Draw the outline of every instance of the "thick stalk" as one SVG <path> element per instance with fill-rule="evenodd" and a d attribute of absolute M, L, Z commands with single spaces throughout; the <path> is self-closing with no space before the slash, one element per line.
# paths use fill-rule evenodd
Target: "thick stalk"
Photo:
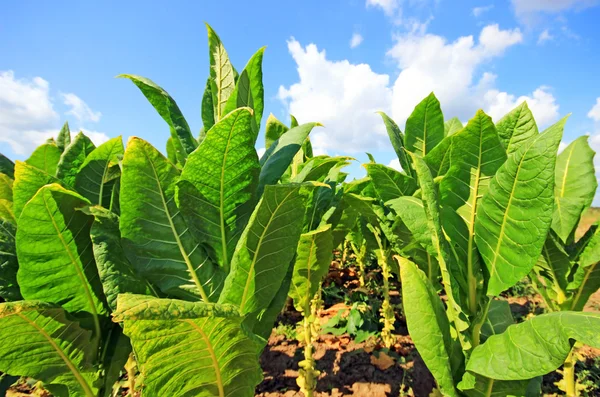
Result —
<path fill-rule="evenodd" d="M 136 378 L 135 380 L 136 372 L 136 364 L 135 357 L 132 352 L 129 356 L 128 360 L 125 365 L 125 369 L 127 373 L 127 378 L 128 392 L 127 396 L 133 397 L 135 394 L 135 386 Z"/>
<path fill-rule="evenodd" d="M 381 334 L 385 347 L 389 348 L 393 345 L 395 340 L 392 331 L 395 329 L 394 324 L 395 319 L 393 307 L 390 302 L 389 286 L 390 270 L 384 250 L 380 250 L 378 257 L 380 266 L 382 270 L 383 280 L 383 295 L 384 299 L 382 304 L 381 311 L 382 319 L 380 320 L 383 324 L 383 328 Z"/>
<path fill-rule="evenodd" d="M 564 363 L 563 370 L 563 376 L 565 388 L 566 397 L 577 397 L 578 394 L 577 389 L 577 384 L 575 376 L 575 367 L 576 359 L 574 353 L 574 347 L 567 357 Z"/>
<path fill-rule="evenodd" d="M 481 329 L 487 318 L 492 299 L 492 297 L 490 296 L 483 312 L 476 322 L 474 323 L 472 331 L 472 342 L 473 348 L 477 347 L 480 343 Z"/>
<path fill-rule="evenodd" d="M 358 274 L 360 287 L 365 287 L 365 266 L 364 262 L 366 255 L 366 245 L 363 245 L 359 250 L 351 241 L 350 243 L 351 247 L 355 255 L 357 264 L 359 269 Z"/>
<path fill-rule="evenodd" d="M 317 381 L 320 371 L 316 370 L 316 362 L 313 357 L 313 344 L 317 339 L 320 326 L 318 318 L 318 314 L 322 306 L 322 302 L 320 298 L 320 290 L 315 297 L 310 303 L 310 307 L 305 308 L 303 312 L 303 329 L 299 338 L 300 342 L 305 343 L 304 354 L 304 359 L 299 364 L 300 369 L 297 383 L 305 397 L 313 397 Z"/>

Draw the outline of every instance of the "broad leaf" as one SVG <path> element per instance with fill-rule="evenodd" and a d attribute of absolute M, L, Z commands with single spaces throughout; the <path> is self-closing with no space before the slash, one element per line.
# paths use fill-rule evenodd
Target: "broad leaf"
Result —
<path fill-rule="evenodd" d="M 491 300 L 485 321 L 481 329 L 481 341 L 483 342 L 493 335 L 501 334 L 510 326 L 514 324 L 514 319 L 508 302 L 504 300 Z"/>
<path fill-rule="evenodd" d="M 370 178 L 371 178 L 374 188 L 379 198 L 384 202 L 403 196 L 410 196 L 417 190 L 417 182 L 412 178 L 392 168 L 379 164 L 374 164 L 372 163 L 364 165 Z"/>
<path fill-rule="evenodd" d="M 315 126 L 322 125 L 318 123 L 307 123 L 291 129 L 285 133 L 268 148 L 260 160 L 261 170 L 259 177 L 258 195 L 260 196 L 265 186 L 277 183 L 291 163 L 294 157 L 309 134 Z"/>
<path fill-rule="evenodd" d="M 395 152 L 399 160 L 400 165 L 402 168 L 409 176 L 414 177 L 414 172 L 412 168 L 410 163 L 410 159 L 406 152 L 405 148 L 404 137 L 400 129 L 396 123 L 386 114 L 382 112 L 378 112 L 382 118 L 386 128 L 386 130 Z"/>
<path fill-rule="evenodd" d="M 504 333 L 490 337 L 485 343 L 474 349 L 467 364 L 467 370 L 490 378 L 502 380 L 511 380 L 528 379 L 547 374 L 562 365 L 567 357 L 575 341 L 594 347 L 600 347 L 600 313 L 568 312 L 556 312 L 538 316 L 520 324 L 510 326 Z"/>
<path fill-rule="evenodd" d="M 63 153 L 68 146 L 70 145 L 71 141 L 71 136 L 70 129 L 67 121 L 65 123 L 61 129 L 57 137 L 56 144 L 61 153 Z"/>
<path fill-rule="evenodd" d="M 568 255 L 564 250 L 555 233 L 551 231 L 548 235 L 542 250 L 542 254 L 537 263 L 534 269 L 537 274 L 545 279 L 545 289 L 559 305 L 565 301 L 569 275 L 571 268 L 571 263 Z"/>
<path fill-rule="evenodd" d="M 424 157 L 424 159 L 428 165 L 434 177 L 441 176 L 446 174 L 450 166 L 450 162 L 452 142 L 455 136 L 446 136 L 439 144 Z"/>
<path fill-rule="evenodd" d="M 14 301 L 22 299 L 19 287 L 17 281 L 17 276 L 18 264 L 15 241 L 16 229 L 16 225 L 4 220 L 0 220 L 0 297 L 7 301 Z"/>
<path fill-rule="evenodd" d="M 570 310 L 582 310 L 591 295 L 600 289 L 600 229 L 596 228 L 578 258 L 578 267 L 573 275 L 573 279 L 566 288 L 573 294 L 567 308 Z"/>
<path fill-rule="evenodd" d="M 169 126 L 171 130 L 171 136 L 174 141 L 174 145 L 177 151 L 177 157 L 180 162 L 184 163 L 187 157 L 197 146 L 197 141 L 195 140 L 188 124 L 175 101 L 165 90 L 149 79 L 139 76 L 128 74 L 123 74 L 116 77 L 127 78 L 133 82 L 140 90 L 150 103 Z"/>
<path fill-rule="evenodd" d="M 42 187 L 25 207 L 18 222 L 16 238 L 19 266 L 17 277 L 22 295 L 26 300 L 38 300 L 59 305 L 82 320 L 87 325 L 94 327 L 95 336 L 99 336 L 101 319 L 106 313 L 105 300 L 95 264 L 89 232 L 93 218 L 78 209 L 90 204 L 84 198 L 55 184 Z"/>
<path fill-rule="evenodd" d="M 86 158 L 96 147 L 90 139 L 81 132 L 76 135 L 76 136 L 72 142 L 67 146 L 62 154 L 57 167 L 56 176 L 59 179 L 67 186 L 72 187 L 74 186 L 76 176 L 81 166 L 84 162 Z"/>
<path fill-rule="evenodd" d="M 502 381 L 488 378 L 468 372 L 466 372 L 461 382 L 457 386 L 466 396 L 471 397 L 539 397 L 541 393 L 542 376 L 529 380 L 524 380 Z"/>
<path fill-rule="evenodd" d="M 0 327 L 3 331 L 0 337 L 0 371 L 14 375 L 31 377 L 44 382 L 44 387 L 57 396 L 88 397 L 96 397 L 98 392 L 95 385 L 97 378 L 96 370 L 92 366 L 95 355 L 90 331 L 81 328 L 78 323 L 68 319 L 64 309 L 50 304 L 34 301 L 20 301 L 0 304 Z"/>
<path fill-rule="evenodd" d="M 562 241 L 566 241 L 577 225 L 582 211 L 591 205 L 598 185 L 595 174 L 594 161 L 594 152 L 589 145 L 587 136 L 582 136 L 575 140 L 562 152 L 558 156 L 556 162 L 555 187 L 555 197 L 556 201 L 554 217 L 552 227 L 558 234 Z"/>
<path fill-rule="evenodd" d="M 15 218 L 18 220 L 25 205 L 38 191 L 42 187 L 47 184 L 59 182 L 56 178 L 35 167 L 23 162 L 17 161 L 15 168 L 15 181 L 13 185 L 13 210 Z"/>
<path fill-rule="evenodd" d="M 13 201 L 13 188 L 14 180 L 7 175 L 2 173 L 0 173 L 0 199 L 3 200 L 7 200 L 11 202 Z"/>
<path fill-rule="evenodd" d="M 523 102 L 500 120 L 497 124 L 498 135 L 506 151 L 509 155 L 518 150 L 521 146 L 526 145 L 526 142 L 534 136 L 538 134 L 538 130 L 532 113 L 528 107 L 526 102 Z"/>
<path fill-rule="evenodd" d="M 225 115 L 237 108 L 244 107 L 248 107 L 253 110 L 255 123 L 254 127 L 257 136 L 260 125 L 264 108 L 264 89 L 262 81 L 262 63 L 265 47 L 263 47 L 256 52 L 248 62 L 238 79 L 234 90 L 231 94 L 226 104 L 224 114 Z"/>
<path fill-rule="evenodd" d="M 58 163 L 60 159 L 62 153 L 58 147 L 53 143 L 49 144 L 44 144 L 36 148 L 29 158 L 25 162 L 28 164 L 38 168 L 46 173 L 50 175 L 55 175 L 57 168 Z"/>
<path fill-rule="evenodd" d="M 227 53 L 217 33 L 207 24 L 206 25 L 208 36 L 209 55 L 210 65 L 211 91 L 213 98 L 213 104 L 215 108 L 215 122 L 217 122 L 226 114 L 225 109 L 227 101 L 235 88 L 235 83 L 234 70 Z"/>
<path fill-rule="evenodd" d="M 150 295 L 154 293 L 147 282 L 136 274 L 126 255 L 121 243 L 121 236 L 119 228 L 119 218 L 113 213 L 101 207 L 90 207 L 90 212 L 95 218 L 90 231 L 91 240 L 93 244 L 93 252 L 99 275 L 109 308 L 114 312 L 117 307 L 117 294 L 129 293 Z"/>
<path fill-rule="evenodd" d="M 229 273 L 231 258 L 238 239 L 248 220 L 256 202 L 255 193 L 260 167 L 257 155 L 254 147 L 255 135 L 251 125 L 253 117 L 250 108 L 240 108 L 234 110 L 214 125 L 208 132 L 202 144 L 189 156 L 178 184 L 178 199 L 182 213 L 187 223 L 197 235 L 198 240 L 209 247 L 211 255 L 224 270 L 226 274 Z"/>
<path fill-rule="evenodd" d="M 124 152 L 123 144 L 121 137 L 117 137 L 106 142 L 98 147 L 88 155 L 76 176 L 75 181 L 75 188 L 79 192 L 93 204 L 108 207 L 110 204 L 111 191 L 108 185 L 110 181 L 110 172 L 111 167 L 118 167 L 118 163 Z"/>
<path fill-rule="evenodd" d="M 418 104 L 406 122 L 405 139 L 405 146 L 408 151 L 424 157 L 436 146 L 444 139 L 444 125 L 443 116 L 439 102 L 433 93 L 432 93 Z"/>
<path fill-rule="evenodd" d="M 209 130 L 215 123 L 215 107 L 213 101 L 213 97 L 211 85 L 211 80 L 212 79 L 208 78 L 202 100 L 201 111 L 202 115 L 203 127 L 205 132 Z M 199 143 L 203 142 L 199 139 Z"/>
<path fill-rule="evenodd" d="M 180 171 L 149 143 L 138 138 L 131 138 L 128 143 L 123 160 L 120 203 L 121 210 L 120 227 L 125 250 L 137 273 L 159 287 L 164 293 L 188 299 L 210 301 L 216 300 L 223 281 L 223 273 L 209 259 L 201 245 L 194 237 L 175 203 L 175 189 Z"/>
<path fill-rule="evenodd" d="M 258 364 L 259 352 L 257 344 L 244 330 L 241 324 L 243 319 L 237 314 L 237 310 L 232 306 L 201 303 L 193 303 L 175 300 L 150 298 L 145 296 L 124 294 L 118 297 L 118 311 L 115 316 L 115 321 L 124 322 L 124 331 L 131 339 L 141 371 L 144 375 L 143 395 L 147 397 L 180 396 L 216 396 L 220 397 L 253 395 L 255 387 L 262 378 L 262 372 Z"/>
<path fill-rule="evenodd" d="M 258 311 L 267 307 L 275 295 L 286 274 L 290 262 L 296 253 L 296 249 L 301 232 L 305 209 L 305 201 L 301 193 L 302 185 L 294 184 L 267 186 L 264 193 L 239 241 L 232 259 L 231 271 L 228 276 L 219 303 L 230 303 L 238 306 L 242 315 Z"/>
<path fill-rule="evenodd" d="M 290 290 L 290 297 L 294 300 L 294 304 L 297 310 L 304 312 L 307 317 L 310 312 L 310 303 L 319 289 L 323 278 L 327 274 L 332 258 L 333 243 L 331 225 L 326 224 L 313 231 L 302 234 L 298 243 L 292 279 L 292 286 Z"/>
<path fill-rule="evenodd" d="M 403 258 L 395 256 L 399 263 L 402 285 L 402 296 L 403 306 L 409 332 L 418 351 L 423 360 L 435 378 L 442 393 L 446 396 L 459 396 L 455 388 L 454 371 L 452 367 L 452 359 L 455 352 L 460 352 L 460 348 L 451 336 L 450 326 L 446 315 L 444 306 L 432 285 L 423 272 L 412 262 Z"/>
<path fill-rule="evenodd" d="M 475 228 L 475 240 L 489 273 L 488 295 L 497 295 L 513 285 L 530 272 L 539 257 L 549 229 L 553 210 L 554 174 L 556 155 L 566 120 L 565 118 L 512 153 L 497 172 L 490 184 L 488 191 L 479 204 Z"/>

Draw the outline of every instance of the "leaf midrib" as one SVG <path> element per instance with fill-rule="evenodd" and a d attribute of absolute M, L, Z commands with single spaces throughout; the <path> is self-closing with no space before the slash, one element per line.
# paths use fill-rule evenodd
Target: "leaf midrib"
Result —
<path fill-rule="evenodd" d="M 82 387 L 87 397 L 95 397 L 95 395 L 86 381 L 78 370 L 75 365 L 55 342 L 47 332 L 42 328 L 25 316 L 20 313 L 14 313 L 37 330 L 49 343 L 59 356 L 64 362 L 72 373 L 78 382 Z"/>
<path fill-rule="evenodd" d="M 569 168 L 569 166 L 574 149 L 574 144 L 571 148 L 566 162 L 564 171 L 562 184 L 560 194 L 560 198 L 564 197 L 566 182 L 568 174 Z"/>
<path fill-rule="evenodd" d="M 189 324 L 199 333 L 206 343 L 207 349 L 211 357 L 212 364 L 215 370 L 216 382 L 219 392 L 219 397 L 225 397 L 224 384 L 223 384 L 221 372 L 217 358 L 210 340 L 204 331 L 196 324 L 190 320 L 183 320 Z"/>
<path fill-rule="evenodd" d="M 571 306 L 571 310 L 574 310 L 583 292 L 585 285 L 591 274 L 592 273 L 599 262 L 598 262 L 593 265 L 589 266 L 587 271 L 581 284 L 573 301 Z"/>

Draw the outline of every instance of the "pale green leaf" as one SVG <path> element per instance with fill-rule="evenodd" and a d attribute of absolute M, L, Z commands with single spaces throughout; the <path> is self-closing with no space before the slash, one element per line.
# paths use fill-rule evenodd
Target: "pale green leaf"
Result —
<path fill-rule="evenodd" d="M 213 101 L 213 97 L 211 85 L 211 80 L 212 79 L 208 78 L 206 84 L 205 90 L 203 95 L 201 109 L 203 125 L 204 131 L 208 131 L 215 123 L 215 107 Z M 199 144 L 203 140 L 199 139 Z"/>
<path fill-rule="evenodd" d="M 227 53 L 217 33 L 207 23 L 206 25 L 208 36 L 209 55 L 210 65 L 211 91 L 213 98 L 213 104 L 215 108 L 215 122 L 217 122 L 226 114 L 225 110 L 227 101 L 235 89 L 235 83 L 234 70 Z"/>
<path fill-rule="evenodd" d="M 55 175 L 57 168 L 58 163 L 60 159 L 62 153 L 58 147 L 53 143 L 47 143 L 40 146 L 36 148 L 29 158 L 25 162 L 28 164 L 38 168 L 46 173 L 50 175 Z"/>
<path fill-rule="evenodd" d="M 458 132 L 462 129 L 463 129 L 463 125 L 461 121 L 456 117 L 454 117 L 444 123 L 444 128 L 445 136 L 450 136 Z"/>
<path fill-rule="evenodd" d="M 407 175 L 392 168 L 379 164 L 371 163 L 362 165 L 366 168 L 368 176 L 371 178 L 373 186 L 380 200 L 384 202 L 403 196 L 410 196 L 417 190 L 417 184 L 415 180 Z"/>
<path fill-rule="evenodd" d="M 265 149 L 268 150 L 274 142 L 276 142 L 283 134 L 289 130 L 287 126 L 280 121 L 271 113 L 268 117 L 266 122 L 265 133 Z"/>
<path fill-rule="evenodd" d="M 17 161 L 15 168 L 15 180 L 13 186 L 13 210 L 15 218 L 18 219 L 25 205 L 37 192 L 40 188 L 47 184 L 59 182 L 54 176 L 50 175 L 35 167 L 23 162 Z"/>

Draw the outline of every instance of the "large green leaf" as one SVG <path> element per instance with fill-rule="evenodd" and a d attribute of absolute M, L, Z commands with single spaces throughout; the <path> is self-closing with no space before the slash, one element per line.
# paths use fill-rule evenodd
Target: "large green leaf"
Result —
<path fill-rule="evenodd" d="M 43 185 L 59 182 L 56 178 L 35 167 L 23 162 L 17 161 L 15 168 L 15 180 L 13 186 L 13 210 L 15 218 L 18 219 L 25 205 L 37 192 Z"/>
<path fill-rule="evenodd" d="M 178 169 L 150 144 L 138 138 L 130 138 L 124 155 L 121 182 L 120 206 L 121 210 L 120 227 L 125 249 L 137 273 L 157 286 L 165 293 L 188 299 L 201 299 L 206 302 L 216 300 L 224 278 L 222 271 L 211 263 L 200 242 L 196 240 L 175 203 L 175 189 L 179 174 Z"/>
<path fill-rule="evenodd" d="M 475 223 L 475 240 L 489 273 L 488 295 L 497 295 L 513 285 L 530 272 L 539 257 L 549 229 L 553 210 L 554 176 L 557 149 L 561 140 L 566 117 L 544 132 L 523 145 L 509 156 L 507 160 L 500 168 L 490 183 L 488 191 L 480 202 Z"/>
<path fill-rule="evenodd" d="M 294 304 L 298 311 L 303 311 L 307 317 L 310 312 L 310 303 L 319 289 L 323 278 L 327 274 L 332 258 L 333 243 L 331 225 L 326 224 L 313 231 L 302 234 L 298 243 L 292 279 L 292 287 L 290 290 L 290 296 L 294 300 Z"/>
<path fill-rule="evenodd" d="M 56 396 L 85 397 L 96 397 L 98 392 L 96 386 L 97 374 L 92 365 L 96 353 L 91 340 L 91 332 L 81 328 L 78 323 L 68 319 L 65 310 L 57 306 L 36 301 L 20 301 L 0 304 L 0 327 L 3 331 L 0 335 L 0 371 L 13 375 L 27 376 L 44 382 L 44 387 Z"/>
<path fill-rule="evenodd" d="M 530 380 L 523 380 L 503 381 L 491 379 L 486 377 L 466 372 L 461 382 L 457 386 L 466 396 L 471 397 L 540 397 L 541 391 L 542 377 L 538 377 Z"/>
<path fill-rule="evenodd" d="M 180 396 L 201 396 L 205 397 L 252 396 L 255 388 L 262 378 L 262 372 L 258 364 L 259 352 L 257 344 L 245 332 L 241 325 L 242 319 L 233 306 L 202 303 L 193 303 L 175 300 L 150 298 L 145 296 L 124 294 L 118 297 L 118 310 L 114 321 L 124 322 L 124 331 L 131 339 L 141 371 L 144 375 L 143 395 L 147 397 Z"/>
<path fill-rule="evenodd" d="M 17 278 L 23 297 L 28 300 L 37 300 L 61 305 L 64 309 L 82 319 L 82 323 L 94 327 L 95 336 L 99 337 L 101 317 L 106 315 L 105 300 L 95 264 L 89 232 L 93 218 L 78 209 L 90 204 L 84 198 L 53 183 L 44 187 L 28 202 L 19 218 L 16 239 L 19 264 Z"/>
<path fill-rule="evenodd" d="M 67 121 L 65 123 L 61 129 L 57 137 L 56 144 L 62 154 L 65 150 L 70 144 L 71 142 L 71 135 L 69 126 Z"/>
<path fill-rule="evenodd" d="M 121 243 L 121 236 L 119 228 L 119 219 L 115 214 L 104 208 L 97 206 L 89 209 L 95 220 L 92 225 L 90 232 L 94 256 L 99 275 L 109 308 L 114 312 L 117 307 L 117 295 L 123 293 L 129 293 L 150 295 L 154 293 L 147 281 L 137 275 L 127 257 Z"/>
<path fill-rule="evenodd" d="M 253 55 L 240 75 L 238 79 L 234 90 L 231 94 L 225 106 L 224 115 L 237 108 L 246 107 L 253 109 L 255 123 L 254 127 L 257 136 L 260 125 L 264 108 L 264 89 L 262 81 L 262 63 L 265 47 L 263 47 Z"/>
<path fill-rule="evenodd" d="M 121 137 L 117 137 L 110 140 L 101 145 L 91 152 L 86 158 L 75 178 L 75 186 L 76 190 L 89 200 L 92 204 L 101 205 L 108 207 L 110 203 L 111 190 L 106 185 L 113 180 L 110 179 L 110 172 L 111 167 L 118 167 L 118 163 L 124 153 L 124 149 Z"/>
<path fill-rule="evenodd" d="M 387 132 L 395 152 L 399 160 L 400 165 L 402 168 L 409 176 L 414 177 L 414 172 L 412 168 L 410 163 L 410 159 L 406 152 L 405 148 L 404 137 L 399 127 L 388 115 L 383 112 L 378 112 L 382 118 Z"/>
<path fill-rule="evenodd" d="M 452 339 L 450 332 L 450 326 L 446 315 L 444 306 L 428 278 L 413 262 L 397 256 L 399 263 L 402 285 L 402 296 L 403 306 L 409 332 L 419 354 L 435 378 L 442 393 L 446 396 L 459 396 L 455 388 L 454 374 L 456 369 L 452 368 L 453 356 L 456 352 L 460 352 L 460 346 L 456 346 L 457 342 Z"/>
<path fill-rule="evenodd" d="M 14 174 L 15 164 L 9 159 L 7 157 L 0 153 L 0 173 L 3 173 L 14 179 Z"/>
<path fill-rule="evenodd" d="M 566 241 L 576 227 L 583 210 L 591 205 L 598 185 L 595 174 L 594 159 L 595 153 L 588 144 L 588 136 L 582 136 L 575 140 L 562 152 L 558 156 L 556 162 L 555 185 L 555 209 L 552 226 L 562 240 Z"/>
<path fill-rule="evenodd" d="M 0 199 L 5 200 L 7 200 L 11 202 L 13 201 L 13 188 L 14 180 L 7 175 L 2 173 L 0 173 Z"/>
<path fill-rule="evenodd" d="M 230 96 L 233 92 L 235 88 L 235 83 L 234 70 L 227 53 L 218 35 L 207 23 L 206 25 L 208 36 L 209 55 L 210 65 L 211 91 L 213 98 L 213 102 L 215 109 L 215 122 L 217 122 L 226 114 L 225 110 L 226 104 Z"/>
<path fill-rule="evenodd" d="M 116 77 L 129 78 L 140 90 L 150 103 L 169 126 L 171 130 L 172 139 L 178 143 L 174 145 L 177 151 L 177 157 L 180 162 L 184 163 L 187 157 L 197 146 L 197 142 L 193 136 L 189 126 L 182 113 L 175 101 L 165 90 L 149 79 L 139 76 L 128 74 L 123 74 Z"/>
<path fill-rule="evenodd" d="M 502 118 L 497 124 L 498 135 L 506 151 L 509 155 L 518 150 L 521 146 L 525 145 L 529 139 L 538 134 L 538 130 L 532 113 L 528 107 L 526 101 L 518 106 Z"/>
<path fill-rule="evenodd" d="M 537 263 L 534 269 L 538 276 L 544 278 L 545 289 L 553 298 L 558 304 L 562 304 L 566 298 L 566 292 L 568 283 L 569 273 L 571 269 L 571 263 L 568 255 L 564 250 L 555 233 L 550 231 L 542 249 L 542 254 Z"/>
<path fill-rule="evenodd" d="M 444 128 L 445 136 L 449 136 L 453 135 L 463 129 L 463 125 L 461 121 L 456 117 L 454 117 L 444 123 Z"/>
<path fill-rule="evenodd" d="M 567 357 L 575 341 L 595 347 L 600 347 L 600 313 L 568 312 L 555 312 L 534 317 L 526 322 L 508 327 L 504 333 L 490 337 L 485 343 L 474 349 L 467 364 L 467 370 L 490 378 L 502 380 L 511 380 L 528 379 L 547 374 L 562 365 Z"/>
<path fill-rule="evenodd" d="M 481 328 L 481 340 L 482 342 L 486 340 L 491 336 L 503 333 L 508 327 L 514 324 L 514 319 L 508 301 L 502 300 L 494 300 L 489 303 L 489 307 L 486 318 Z"/>
<path fill-rule="evenodd" d="M 48 143 L 40 146 L 36 148 L 29 158 L 25 162 L 28 164 L 38 168 L 46 173 L 53 176 L 56 172 L 58 163 L 60 159 L 62 153 L 58 147 L 53 143 Z"/>
<path fill-rule="evenodd" d="M 379 198 L 384 202 L 403 196 L 410 196 L 416 191 L 417 187 L 416 181 L 412 178 L 403 173 L 389 167 L 379 164 L 372 163 L 368 164 L 364 164 L 368 175 L 371 178 L 373 186 Z"/>
<path fill-rule="evenodd" d="M 56 176 L 59 179 L 67 186 L 72 187 L 74 186 L 76 176 L 81 166 L 84 162 L 86 158 L 96 147 L 90 139 L 81 132 L 76 135 L 76 136 L 72 142 L 67 146 L 62 154 L 57 167 Z"/>
<path fill-rule="evenodd" d="M 573 294 L 570 302 L 567 302 L 569 310 L 582 310 L 591 295 L 597 291 L 600 287 L 600 229 L 596 228 L 583 249 L 578 259 L 578 266 L 575 272 L 572 276 L 572 280 L 566 288 Z"/>
<path fill-rule="evenodd" d="M 7 301 L 13 301 L 22 299 L 17 280 L 18 261 L 17 259 L 15 239 L 16 231 L 16 225 L 4 220 L 0 220 L 0 297 Z"/>
<path fill-rule="evenodd" d="M 434 177 L 441 176 L 446 174 L 450 166 L 450 162 L 452 142 L 454 135 L 445 137 L 439 144 L 424 157 L 424 159 L 430 168 L 431 172 Z"/>
<path fill-rule="evenodd" d="M 285 133 L 270 146 L 260 160 L 261 170 L 259 177 L 258 195 L 260 195 L 266 185 L 271 185 L 277 183 L 291 163 L 293 158 L 300 149 L 303 143 L 307 138 L 312 129 L 317 126 L 322 126 L 318 123 L 307 123 L 291 129 Z"/>
<path fill-rule="evenodd" d="M 218 303 L 230 303 L 238 306 L 242 315 L 258 311 L 267 307 L 275 295 L 286 274 L 289 264 L 295 254 L 302 227 L 305 209 L 305 200 L 301 192 L 303 186 L 298 184 L 279 185 L 267 186 L 264 193 L 239 241 L 232 259 L 231 271 L 226 279 L 224 289 Z"/>
<path fill-rule="evenodd" d="M 289 128 L 275 117 L 273 114 L 269 114 L 266 122 L 265 133 L 265 149 L 268 150 L 274 142 L 276 142 L 283 134 L 289 130 Z"/>
<path fill-rule="evenodd" d="M 444 125 L 443 116 L 439 102 L 433 93 L 432 93 L 418 104 L 406 122 L 405 139 L 405 146 L 408 151 L 419 155 L 423 157 L 427 154 L 444 139 Z"/>
<path fill-rule="evenodd" d="M 208 132 L 202 144 L 189 156 L 178 184 L 178 199 L 181 211 L 187 223 L 197 235 L 198 240 L 208 247 L 211 255 L 227 274 L 229 272 L 231 260 L 235 246 L 248 220 L 256 202 L 255 193 L 260 167 L 254 144 L 255 136 L 252 126 L 253 118 L 250 108 L 240 108 L 234 110 L 214 125 Z"/>
<path fill-rule="evenodd" d="M 478 308 L 478 294 L 481 265 L 478 252 L 475 246 L 475 221 L 480 199 L 487 191 L 491 179 L 499 168 L 506 161 L 506 155 L 498 138 L 492 119 L 479 109 L 474 118 L 470 120 L 465 128 L 453 136 L 450 161 L 450 167 L 440 185 L 441 203 L 445 210 L 454 210 L 462 219 L 468 228 L 462 230 L 466 233 L 463 237 L 467 244 L 466 248 L 467 260 L 465 264 L 468 289 L 468 305 L 470 313 L 474 315 Z"/>

